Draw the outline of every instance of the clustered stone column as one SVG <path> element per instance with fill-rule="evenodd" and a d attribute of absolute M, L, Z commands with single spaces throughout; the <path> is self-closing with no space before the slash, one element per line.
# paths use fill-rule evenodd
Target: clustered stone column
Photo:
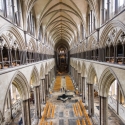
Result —
<path fill-rule="evenodd" d="M 70 66 L 70 74 L 72 78 L 73 76 L 73 68 L 74 67 Z"/>
<path fill-rule="evenodd" d="M 35 118 L 41 118 L 41 108 L 40 95 L 40 86 L 36 86 L 34 87 L 34 91 L 35 105 Z"/>
<path fill-rule="evenodd" d="M 49 77 L 47 73 L 45 76 L 45 82 L 46 88 L 45 86 L 46 90 L 46 96 L 48 96 L 49 92 L 49 84 L 48 86 L 49 82 Z"/>
<path fill-rule="evenodd" d="M 50 81 L 52 84 L 52 68 L 50 71 Z"/>
<path fill-rule="evenodd" d="M 118 80 L 117 82 L 117 113 L 119 116 L 119 109 L 120 97 L 120 89 L 118 84 Z"/>
<path fill-rule="evenodd" d="M 80 87 L 80 92 L 82 95 L 83 91 L 83 87 L 82 80 L 82 76 L 80 74 L 80 84 L 81 82 Z"/>
<path fill-rule="evenodd" d="M 94 114 L 94 91 L 93 84 L 88 83 L 88 110 L 89 116 L 93 116 Z"/>
<path fill-rule="evenodd" d="M 9 90 L 7 97 L 7 107 L 10 111 L 10 119 L 13 119 L 12 114 L 12 110 L 11 97 L 11 90 Z"/>
<path fill-rule="evenodd" d="M 73 79 L 73 83 L 74 83 L 75 77 L 75 70 L 73 66 L 73 70 L 72 68 L 73 72 L 72 75 Z"/>
<path fill-rule="evenodd" d="M 84 77 L 80 78 L 82 79 L 82 99 L 83 103 L 85 103 L 86 97 L 86 78 Z"/>
<path fill-rule="evenodd" d="M 51 82 L 51 77 L 50 79 L 51 75 L 49 71 L 48 73 L 48 88 L 50 88 Z"/>
<path fill-rule="evenodd" d="M 30 99 L 26 99 L 28 100 L 23 100 L 22 103 L 22 109 L 23 107 L 22 112 L 23 125 L 31 125 L 31 121 L 30 112 Z"/>
<path fill-rule="evenodd" d="M 100 125 L 108 125 L 108 101 L 107 97 L 104 97 L 100 96 L 100 111 L 99 109 L 100 113 Z"/>
<path fill-rule="evenodd" d="M 77 77 L 78 83 L 78 88 L 79 94 L 81 90 L 80 86 L 81 88 L 81 73 L 78 73 L 78 79 Z"/>
<path fill-rule="evenodd" d="M 41 103 L 44 104 L 46 103 L 46 89 L 45 78 L 41 79 L 41 89 L 42 93 L 41 93 L 42 95 L 41 100 L 42 98 Z"/>
<path fill-rule="evenodd" d="M 40 86 L 41 84 L 40 89 L 41 90 L 40 93 L 41 97 L 40 95 L 41 99 L 41 103 L 43 104 L 43 97 L 44 99 L 43 95 L 44 97 L 43 86 L 44 88 L 43 83 L 41 78 L 40 81 Z"/>
<path fill-rule="evenodd" d="M 78 74 L 76 68 L 75 71 L 75 77 L 74 75 L 75 79 L 74 80 L 77 87 L 78 87 L 78 81 L 77 83 L 78 78 L 77 80 Z"/>
<path fill-rule="evenodd" d="M 56 66 L 54 66 L 54 78 L 56 75 Z"/>

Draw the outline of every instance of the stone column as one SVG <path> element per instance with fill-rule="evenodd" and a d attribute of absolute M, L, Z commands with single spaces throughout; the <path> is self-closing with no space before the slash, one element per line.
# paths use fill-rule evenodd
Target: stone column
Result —
<path fill-rule="evenodd" d="M 48 91 L 50 87 L 50 70 L 48 73 Z"/>
<path fill-rule="evenodd" d="M 49 93 L 49 85 L 48 87 L 49 81 L 49 77 L 47 73 L 45 76 L 45 81 L 46 89 L 46 93 L 47 97 Z"/>
<path fill-rule="evenodd" d="M 71 76 L 73 79 L 73 67 L 71 65 Z"/>
<path fill-rule="evenodd" d="M 49 72 L 48 75 L 48 86 L 50 89 L 51 81 L 51 72 Z"/>
<path fill-rule="evenodd" d="M 78 88 L 79 94 L 81 90 L 80 86 L 81 88 L 81 73 L 78 73 L 78 79 L 77 77 L 78 84 Z"/>
<path fill-rule="evenodd" d="M 76 85 L 76 71 L 74 67 L 74 82 Z"/>
<path fill-rule="evenodd" d="M 102 13 L 101 11 L 101 23 L 102 25 L 105 21 L 105 12 L 104 9 L 105 11 L 104 5 L 104 3 L 105 5 L 104 0 L 102 0 L 101 9 Z"/>
<path fill-rule="evenodd" d="M 86 78 L 84 77 L 82 77 L 82 99 L 83 103 L 85 103 L 86 97 Z"/>
<path fill-rule="evenodd" d="M 94 91 L 93 84 L 88 84 L 88 110 L 89 116 L 93 116 L 94 114 Z"/>
<path fill-rule="evenodd" d="M 40 96 L 40 86 L 36 86 L 34 87 L 34 91 L 35 105 L 35 118 L 41 118 L 41 109 Z"/>
<path fill-rule="evenodd" d="M 115 0 L 115 14 L 119 13 L 118 12 L 118 0 Z"/>
<path fill-rule="evenodd" d="M 73 80 L 75 84 L 75 68 L 73 66 Z"/>
<path fill-rule="evenodd" d="M 73 72 L 72 74 L 73 84 L 74 82 L 74 67 L 72 68 Z"/>
<path fill-rule="evenodd" d="M 81 82 L 80 91 L 81 95 L 83 92 L 83 88 L 82 90 L 83 86 L 82 81 L 82 77 L 80 75 L 80 84 Z"/>
<path fill-rule="evenodd" d="M 52 82 L 52 68 L 50 71 L 50 82 Z"/>
<path fill-rule="evenodd" d="M 76 71 L 74 67 L 74 82 L 76 85 Z"/>
<path fill-rule="evenodd" d="M 110 13 L 111 5 L 111 1 L 109 0 L 107 0 L 107 18 L 109 21 L 110 17 Z"/>
<path fill-rule="evenodd" d="M 10 116 L 11 114 L 10 118 L 13 119 L 12 114 L 12 109 L 11 96 L 11 90 L 9 90 L 8 97 L 7 101 L 8 99 L 8 107 L 10 111 Z"/>
<path fill-rule="evenodd" d="M 0 51 L 1 61 L 2 62 L 1 66 L 2 70 L 4 68 L 3 55 L 3 47 L 0 47 Z"/>
<path fill-rule="evenodd" d="M 100 113 L 100 125 L 108 125 L 108 101 L 107 97 L 104 97 L 100 96 L 100 111 L 99 109 Z"/>
<path fill-rule="evenodd" d="M 43 88 L 43 83 L 41 78 L 40 81 L 41 86 L 40 89 L 41 87 L 40 92 L 41 102 L 43 105 L 43 97 L 44 99 L 43 95 L 44 97 Z"/>
<path fill-rule="evenodd" d="M 56 75 L 56 66 L 54 66 L 54 78 Z"/>
<path fill-rule="evenodd" d="M 120 90 L 119 90 L 119 86 L 117 82 L 117 114 L 119 115 Z M 118 82 L 118 81 L 117 81 Z"/>
<path fill-rule="evenodd" d="M 43 102 L 45 105 L 46 101 L 46 88 L 45 79 L 42 79 L 42 83 L 43 87 L 42 86 L 43 96 Z"/>
<path fill-rule="evenodd" d="M 22 113 L 23 125 L 31 125 L 30 111 L 30 99 L 26 99 L 28 100 L 23 100 L 22 105 Z"/>
<path fill-rule="evenodd" d="M 77 83 L 78 78 L 77 80 L 78 74 L 76 69 L 75 72 L 75 82 L 78 88 L 78 81 Z"/>
<path fill-rule="evenodd" d="M 72 66 L 70 64 L 70 74 L 72 77 Z"/>

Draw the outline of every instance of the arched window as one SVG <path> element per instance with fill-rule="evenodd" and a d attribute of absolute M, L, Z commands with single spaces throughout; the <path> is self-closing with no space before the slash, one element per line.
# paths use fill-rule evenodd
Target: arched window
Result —
<path fill-rule="evenodd" d="M 33 15 L 31 15 L 31 34 L 34 35 L 35 29 L 35 19 Z"/>
<path fill-rule="evenodd" d="M 115 9 L 115 0 L 112 0 L 112 10 L 113 14 L 114 14 L 116 10 Z"/>
<path fill-rule="evenodd" d="M 34 34 L 35 32 L 35 19 L 32 13 L 30 11 L 30 13 L 27 20 L 27 32 L 31 34 L 32 35 L 36 35 Z"/>
<path fill-rule="evenodd" d="M 81 35 L 82 41 L 85 37 L 85 30 L 83 25 L 81 23 Z"/>
<path fill-rule="evenodd" d="M 124 0 L 119 0 L 119 6 L 121 6 L 121 8 L 124 4 Z"/>
<path fill-rule="evenodd" d="M 30 16 L 29 14 L 27 21 L 27 32 L 30 33 Z"/>
<path fill-rule="evenodd" d="M 0 11 L 4 10 L 3 9 L 3 0 L 0 0 Z"/>
<path fill-rule="evenodd" d="M 104 6 L 105 10 L 107 10 L 107 6 L 108 2 L 107 0 L 104 0 Z"/>
<path fill-rule="evenodd" d="M 109 18 L 110 20 L 111 10 L 111 4 L 110 0 L 102 0 L 102 6 L 101 4 L 102 8 L 102 11 L 101 16 L 102 20 L 102 24 L 105 23 Z"/>
<path fill-rule="evenodd" d="M 20 9 L 21 11 L 20 6 L 20 0 L 14 0 L 14 7 L 13 5 L 14 9 L 13 7 L 14 13 L 14 23 L 18 25 L 19 27 L 20 23 Z"/>
<path fill-rule="evenodd" d="M 77 31 L 77 42 L 80 42 L 79 33 Z"/>
<path fill-rule="evenodd" d="M 39 31 L 39 40 L 42 41 L 42 26 L 40 26 Z"/>
<path fill-rule="evenodd" d="M 89 19 L 88 18 L 89 22 L 89 33 L 91 33 L 96 29 L 95 24 L 95 18 L 94 14 L 92 10 L 91 9 L 88 17 Z"/>
<path fill-rule="evenodd" d="M 12 18 L 12 1 L 10 0 L 6 0 L 6 7 L 7 11 L 6 9 L 7 13 L 7 17 L 9 18 Z"/>

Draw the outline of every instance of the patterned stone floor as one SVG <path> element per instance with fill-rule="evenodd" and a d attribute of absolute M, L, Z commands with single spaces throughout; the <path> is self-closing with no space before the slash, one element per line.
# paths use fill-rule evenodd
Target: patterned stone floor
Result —
<path fill-rule="evenodd" d="M 74 105 L 75 101 L 75 100 L 79 100 L 82 98 L 74 95 L 74 99 L 73 97 L 70 101 L 69 99 L 66 103 L 61 102 L 63 101 L 57 100 L 58 95 L 62 95 L 64 93 L 62 92 L 54 92 L 51 97 L 52 98 L 48 98 L 48 101 L 56 105 L 56 107 L 55 118 L 53 119 L 47 119 L 48 123 L 49 121 L 53 121 L 54 124 L 52 125 L 76 125 L 76 121 L 77 119 L 81 119 L 84 117 L 75 117 L 72 106 L 73 103 Z M 125 125 L 125 123 L 118 118 L 111 110 L 112 109 L 108 109 L 108 124 L 111 125 Z M 93 125 L 99 125 L 99 99 L 97 98 L 95 98 L 94 108 L 95 114 L 94 118 Z M 71 95 L 75 93 L 72 92 L 69 92 L 66 94 L 70 95 L 71 93 Z"/>
<path fill-rule="evenodd" d="M 76 100 L 80 100 L 80 97 L 76 96 L 75 97 L 74 92 L 67 92 L 68 95 L 74 95 L 74 97 L 70 100 L 67 100 L 64 104 L 62 101 L 58 100 L 57 99 L 58 96 L 63 94 L 65 92 L 54 92 L 51 97 L 52 98 L 48 98 L 48 101 L 52 103 L 56 106 L 55 115 L 54 119 L 47 119 L 48 123 L 49 121 L 53 121 L 53 125 L 76 125 L 76 121 L 77 119 L 81 119 L 81 121 L 83 117 L 75 117 L 72 106 L 75 102 Z"/>
<path fill-rule="evenodd" d="M 83 119 L 80 117 L 75 117 L 72 106 L 75 102 L 75 100 L 81 100 L 81 97 L 77 96 L 72 92 L 67 92 L 66 94 L 70 95 L 70 94 L 75 96 L 70 100 L 69 100 L 64 103 L 62 101 L 58 100 L 57 99 L 58 96 L 63 94 L 65 92 L 54 92 L 48 99 L 47 97 L 47 101 L 51 102 L 51 103 L 55 104 L 56 108 L 55 112 L 55 116 L 54 119 L 47 119 L 48 123 L 49 121 L 53 121 L 54 124 L 52 125 L 76 125 L 76 120 L 79 119 Z M 125 125 L 125 123 L 120 120 L 112 111 L 110 108 L 108 111 L 108 125 Z M 99 125 L 99 98 L 94 98 L 94 106 L 95 116 L 93 118 L 93 123 L 96 123 L 92 125 Z M 35 111 L 34 106 L 32 103 L 30 108 L 31 110 L 31 117 L 32 125 L 38 125 L 35 122 L 34 117 L 34 113 Z M 10 125 L 18 125 L 18 122 L 21 116 L 21 112 L 20 112 Z M 41 111 L 43 111 L 43 107 L 46 105 L 41 105 L 42 107 Z M 62 86 L 66 85 L 62 83 Z"/>

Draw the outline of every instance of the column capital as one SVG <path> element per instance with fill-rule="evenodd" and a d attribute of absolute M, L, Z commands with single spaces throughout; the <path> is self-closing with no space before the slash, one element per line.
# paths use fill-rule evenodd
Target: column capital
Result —
<path fill-rule="evenodd" d="M 94 85 L 91 83 L 87 83 L 87 85 Z"/>
<path fill-rule="evenodd" d="M 82 76 L 81 77 L 85 79 L 88 77 Z"/>
<path fill-rule="evenodd" d="M 45 80 L 45 78 L 41 78 L 40 80 Z"/>
<path fill-rule="evenodd" d="M 33 88 L 38 87 L 40 87 L 40 85 L 37 85 L 33 86 Z"/>

